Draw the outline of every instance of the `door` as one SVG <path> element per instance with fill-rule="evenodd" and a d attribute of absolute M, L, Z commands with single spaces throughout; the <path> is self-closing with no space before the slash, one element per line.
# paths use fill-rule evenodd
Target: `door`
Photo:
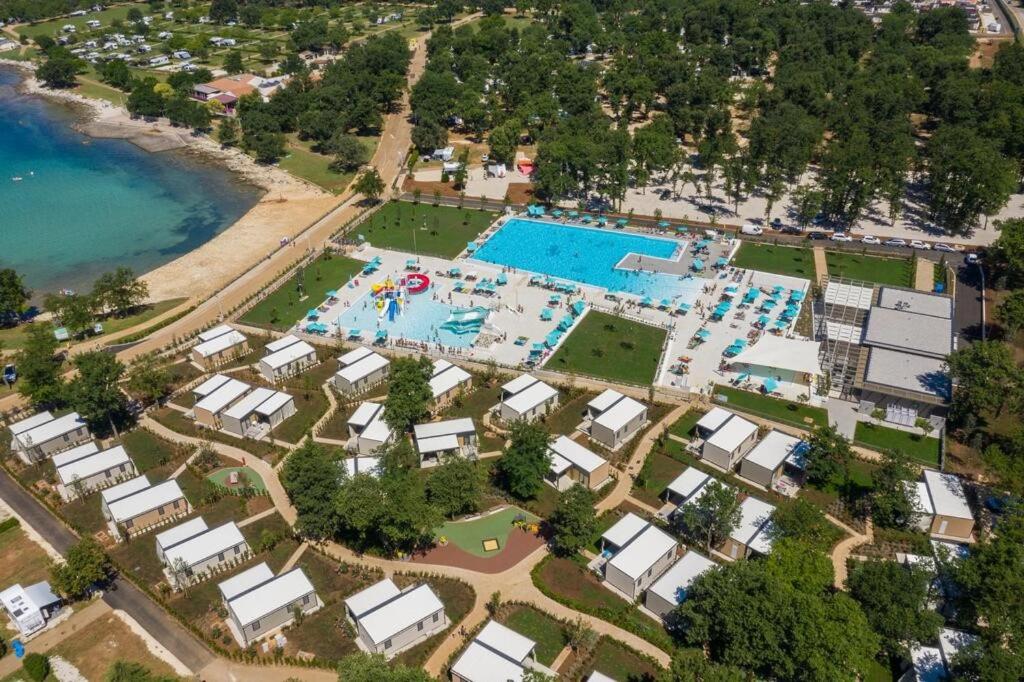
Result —
<path fill-rule="evenodd" d="M 941 522 L 937 531 L 937 534 L 941 535 L 945 535 L 947 530 L 948 524 L 948 520 L 944 519 Z"/>

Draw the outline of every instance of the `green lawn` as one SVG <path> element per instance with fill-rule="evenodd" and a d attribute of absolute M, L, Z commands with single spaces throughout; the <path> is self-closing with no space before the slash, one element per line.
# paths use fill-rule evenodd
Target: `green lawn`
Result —
<path fill-rule="evenodd" d="M 124 433 L 121 438 L 122 444 L 134 462 L 139 472 L 143 473 L 178 460 L 183 461 L 186 454 L 191 452 L 193 448 L 189 447 L 180 447 L 158 436 L 145 428 L 139 428 L 130 432 Z"/>
<path fill-rule="evenodd" d="M 319 305 L 326 300 L 326 291 L 342 288 L 352 276 L 360 272 L 364 263 L 347 257 L 322 255 L 303 270 L 302 277 L 306 298 L 302 301 L 296 290 L 296 277 L 291 278 L 241 317 L 241 323 L 281 330 L 288 329 L 304 316 L 309 309 Z"/>
<path fill-rule="evenodd" d="M 916 461 L 931 466 L 937 466 L 939 461 L 939 439 L 864 422 L 858 422 L 855 433 L 855 441 L 860 444 L 873 449 L 884 451 L 893 451 L 900 450 Z"/>
<path fill-rule="evenodd" d="M 568 642 L 565 631 L 559 622 L 547 614 L 532 607 L 524 606 L 514 606 L 504 619 L 504 625 L 537 643 L 535 652 L 537 660 L 544 665 L 549 666 L 555 659 Z"/>
<path fill-rule="evenodd" d="M 654 380 L 666 334 L 665 330 L 628 320 L 605 313 L 591 310 L 573 329 L 554 355 L 545 365 L 546 369 L 568 373 L 576 373 L 614 381 L 643 385 L 650 385 Z"/>
<path fill-rule="evenodd" d="M 453 419 L 467 417 L 472 418 L 477 427 L 480 451 L 485 452 L 500 450 L 504 447 L 505 440 L 500 437 L 492 437 L 485 435 L 482 420 L 483 415 L 500 400 L 501 388 L 499 382 L 494 382 L 493 386 L 486 386 L 479 375 L 474 377 L 472 391 L 460 398 L 456 398 L 455 402 L 444 411 L 442 416 L 447 419 Z"/>
<path fill-rule="evenodd" d="M 593 658 L 587 669 L 601 672 L 613 679 L 625 682 L 647 682 L 656 678 L 660 670 L 656 663 L 634 651 L 620 642 L 606 636 L 602 636 L 593 650 Z"/>
<path fill-rule="evenodd" d="M 732 263 L 736 267 L 809 279 L 815 279 L 815 271 L 812 251 L 806 248 L 761 244 L 744 241 L 734 257 Z"/>
<path fill-rule="evenodd" d="M 278 162 L 279 167 L 300 178 L 315 184 L 328 191 L 337 194 L 343 191 L 349 184 L 355 173 L 343 173 L 334 171 L 330 167 L 332 157 L 313 151 L 309 142 L 299 140 L 296 134 L 288 135 L 287 155 Z M 374 137 L 359 138 L 366 150 L 368 159 L 376 145 L 379 138 Z"/>
<path fill-rule="evenodd" d="M 216 484 L 230 489 L 231 487 L 228 482 L 229 475 L 234 472 L 243 472 L 249 481 L 249 486 L 256 490 L 261 492 L 266 490 L 266 485 L 258 473 L 250 467 L 246 466 L 236 466 L 219 469 L 208 474 L 207 478 Z"/>
<path fill-rule="evenodd" d="M 651 506 L 659 508 L 663 503 L 659 496 L 674 479 L 685 469 L 684 465 L 675 459 L 653 450 L 648 456 L 632 491 L 633 496 Z"/>
<path fill-rule="evenodd" d="M 494 221 L 498 214 L 474 209 L 432 205 L 422 202 L 418 204 L 410 202 L 392 201 L 387 203 L 353 230 L 376 247 L 447 258 L 453 258 L 465 249 L 467 242 L 472 241 Z"/>
<path fill-rule="evenodd" d="M 801 428 L 810 429 L 828 424 L 828 415 L 825 409 L 769 397 L 756 393 L 724 386 L 716 386 L 715 395 L 727 397 L 727 402 L 720 403 L 725 407 L 748 412 L 769 419 L 792 424 Z"/>
<path fill-rule="evenodd" d="M 597 395 L 592 392 L 582 392 L 574 398 L 561 402 L 558 409 L 553 413 L 545 418 L 545 424 L 550 432 L 555 435 L 571 435 L 583 419 L 587 404 Z"/>
<path fill-rule="evenodd" d="M 110 27 L 111 22 L 117 19 L 124 21 L 130 9 L 137 8 L 145 14 L 152 14 L 149 4 L 143 3 L 129 3 L 108 8 L 98 12 L 89 12 L 86 16 L 70 17 L 62 17 L 32 25 L 20 27 L 18 33 L 33 37 L 40 35 L 57 36 L 65 24 L 74 25 L 78 31 L 87 32 L 86 22 L 95 19 L 101 21 L 102 25 L 101 29 Z"/>
<path fill-rule="evenodd" d="M 695 408 L 691 408 L 676 422 L 669 427 L 669 432 L 674 435 L 690 440 L 693 434 L 693 431 L 698 421 L 703 417 L 705 413 Z"/>
<path fill-rule="evenodd" d="M 826 251 L 826 258 L 829 276 L 882 284 L 907 287 L 912 286 L 913 280 L 912 260 L 908 258 L 889 258 L 865 255 L 853 253 Z"/>
<path fill-rule="evenodd" d="M 524 516 L 531 520 L 537 520 L 533 515 L 513 506 L 499 512 L 477 519 L 469 521 L 454 521 L 445 523 L 435 531 L 435 536 L 445 536 L 450 542 L 467 552 L 480 557 L 496 556 L 504 548 L 514 520 L 518 516 Z M 483 539 L 497 538 L 500 548 L 498 552 L 484 552 L 483 547 Z"/>

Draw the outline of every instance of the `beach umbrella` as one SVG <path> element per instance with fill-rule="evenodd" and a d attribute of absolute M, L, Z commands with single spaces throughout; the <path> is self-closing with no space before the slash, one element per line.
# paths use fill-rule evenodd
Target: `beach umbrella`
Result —
<path fill-rule="evenodd" d="M 657 223 L 657 227 L 664 229 L 670 227 L 670 223 L 667 221 L 662 220 Z"/>
<path fill-rule="evenodd" d="M 710 338 L 711 334 L 710 330 L 705 328 L 701 328 L 696 332 L 695 336 L 700 337 L 698 338 L 705 339 Z"/>
<path fill-rule="evenodd" d="M 749 379 L 750 375 L 749 373 L 743 373 L 738 376 L 738 377 L 737 381 L 742 383 L 743 382 Z"/>
<path fill-rule="evenodd" d="M 620 218 L 616 220 L 616 224 L 619 226 L 625 226 L 628 224 L 628 220 L 625 218 Z"/>
<path fill-rule="evenodd" d="M 561 335 L 556 331 L 551 331 L 546 337 L 545 341 L 546 345 L 550 347 L 554 347 L 559 342 Z"/>
<path fill-rule="evenodd" d="M 351 328 L 348 335 L 351 338 L 358 338 L 362 336 L 362 331 L 357 328 Z"/>
<path fill-rule="evenodd" d="M 692 268 L 696 271 L 700 271 L 704 269 L 704 262 L 700 259 L 694 259 L 692 263 Z"/>
<path fill-rule="evenodd" d="M 388 333 L 385 329 L 381 329 L 376 331 L 375 338 L 378 341 L 387 339 Z"/>
<path fill-rule="evenodd" d="M 779 382 L 773 378 L 769 377 L 764 380 L 762 385 L 764 389 L 767 393 L 771 393 L 775 391 L 779 386 Z"/>
<path fill-rule="evenodd" d="M 642 301 L 641 300 L 641 305 L 649 307 L 652 305 L 653 301 L 650 297 L 644 297 Z"/>
<path fill-rule="evenodd" d="M 336 290 L 328 290 L 325 295 L 330 298 L 336 298 L 338 294 Z"/>
<path fill-rule="evenodd" d="M 669 299 L 665 298 L 666 299 L 662 299 L 660 303 L 660 307 L 664 308 L 668 308 L 671 306 L 671 302 Z"/>
<path fill-rule="evenodd" d="M 763 326 L 768 324 L 770 322 L 770 318 L 766 315 L 762 315 L 757 319 L 757 323 Z"/>
<path fill-rule="evenodd" d="M 576 315 L 580 315 L 585 310 L 586 306 L 583 301 L 577 301 L 572 304 L 571 308 L 572 312 Z"/>
<path fill-rule="evenodd" d="M 466 250 L 470 252 L 470 253 L 475 252 L 475 251 L 478 247 L 478 245 L 474 242 L 467 242 Z"/>
<path fill-rule="evenodd" d="M 603 226 L 607 224 L 607 219 L 603 216 L 599 216 L 597 219 L 597 223 L 599 226 Z"/>
<path fill-rule="evenodd" d="M 675 230 L 678 233 L 688 233 L 688 228 L 685 226 L 676 225 Z"/>
<path fill-rule="evenodd" d="M 726 267 L 728 264 L 728 259 L 725 257 L 719 257 L 716 261 L 716 266 L 719 267 Z"/>
<path fill-rule="evenodd" d="M 805 293 L 802 291 L 793 291 L 790 296 L 790 300 L 794 302 L 799 302 L 805 299 Z"/>
<path fill-rule="evenodd" d="M 557 218 L 562 217 L 563 213 L 561 209 L 556 209 L 552 211 L 552 215 Z"/>
<path fill-rule="evenodd" d="M 570 210 L 568 214 L 570 218 L 574 219 L 578 217 L 578 212 L 574 210 Z"/>
<path fill-rule="evenodd" d="M 307 313 L 307 319 L 318 319 L 319 315 L 319 311 L 316 309 L 310 309 Z"/>
<path fill-rule="evenodd" d="M 507 284 L 508 280 L 506 275 L 504 274 L 506 273 L 500 273 L 497 277 L 496 281 L 498 285 L 503 285 Z"/>

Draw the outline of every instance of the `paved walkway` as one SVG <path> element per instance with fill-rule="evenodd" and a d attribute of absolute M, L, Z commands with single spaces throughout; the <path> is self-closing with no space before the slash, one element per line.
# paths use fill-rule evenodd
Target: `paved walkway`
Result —
<path fill-rule="evenodd" d="M 237 527 L 241 528 L 256 522 L 274 514 L 278 512 L 274 506 L 268 509 L 251 516 L 237 523 Z"/>
<path fill-rule="evenodd" d="M 832 516 L 826 515 L 827 520 L 844 529 L 850 536 L 837 544 L 832 553 L 832 562 L 834 567 L 835 581 L 835 587 L 841 590 L 845 589 L 845 585 L 848 573 L 847 562 L 853 549 L 858 546 L 873 543 L 873 524 L 869 518 L 866 524 L 866 529 L 863 534 L 859 533 Z"/>
<path fill-rule="evenodd" d="M 914 288 L 920 291 L 932 292 L 934 286 L 936 263 L 928 259 L 922 258 L 917 258 L 914 276 Z"/>
<path fill-rule="evenodd" d="M 821 284 L 828 275 L 827 259 L 824 247 L 815 247 L 812 249 L 814 260 L 816 282 Z"/>
<path fill-rule="evenodd" d="M 309 547 L 309 542 L 302 542 L 300 545 L 287 560 L 279 573 L 283 573 L 293 568 L 297 562 Z"/>

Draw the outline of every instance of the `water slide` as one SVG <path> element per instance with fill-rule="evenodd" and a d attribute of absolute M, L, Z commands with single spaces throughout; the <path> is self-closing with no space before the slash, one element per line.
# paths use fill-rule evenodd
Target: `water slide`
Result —
<path fill-rule="evenodd" d="M 388 320 L 390 322 L 394 322 L 395 318 L 399 312 L 399 304 L 396 298 L 389 299 L 387 308 Z"/>

